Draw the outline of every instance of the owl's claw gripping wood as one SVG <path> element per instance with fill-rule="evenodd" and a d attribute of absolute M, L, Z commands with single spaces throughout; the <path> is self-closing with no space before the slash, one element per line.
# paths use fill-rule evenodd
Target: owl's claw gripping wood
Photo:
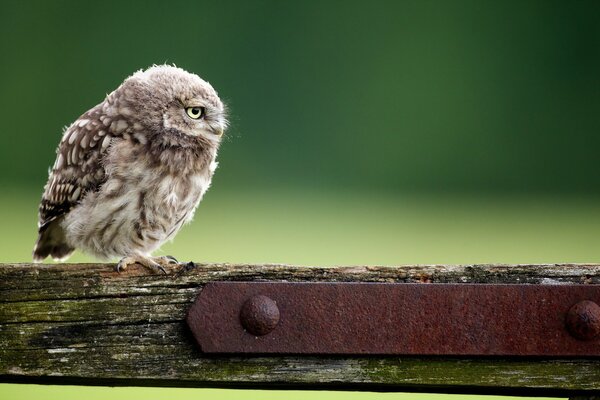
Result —
<path fill-rule="evenodd" d="M 156 258 L 161 258 L 168 262 L 170 264 L 179 264 L 178 260 L 175 257 L 168 255 L 159 257 Z"/>
<path fill-rule="evenodd" d="M 176 259 L 173 263 L 174 258 L 169 256 L 153 257 L 148 257 L 140 255 L 131 256 L 123 257 L 119 262 L 116 267 L 117 272 L 124 270 L 130 265 L 139 264 L 147 268 L 156 273 L 168 274 L 163 265 L 173 264 L 177 264 Z"/>

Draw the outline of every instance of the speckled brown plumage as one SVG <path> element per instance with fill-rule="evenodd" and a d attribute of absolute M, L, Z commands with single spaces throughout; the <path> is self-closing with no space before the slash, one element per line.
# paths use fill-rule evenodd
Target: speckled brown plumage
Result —
<path fill-rule="evenodd" d="M 39 235 L 33 254 L 35 261 L 41 261 L 48 256 L 58 259 L 65 259 L 77 248 L 101 258 L 129 257 L 123 267 L 129 262 L 141 262 L 148 266 L 156 266 L 149 254 L 175 235 L 181 226 L 192 218 L 194 211 L 210 184 L 216 165 L 215 161 L 222 134 L 227 124 L 223 105 L 212 86 L 195 75 L 173 66 L 156 66 L 144 71 L 140 71 L 128 78 L 101 103 L 85 113 L 65 130 L 57 151 L 57 157 L 46 184 L 39 210 Z"/>

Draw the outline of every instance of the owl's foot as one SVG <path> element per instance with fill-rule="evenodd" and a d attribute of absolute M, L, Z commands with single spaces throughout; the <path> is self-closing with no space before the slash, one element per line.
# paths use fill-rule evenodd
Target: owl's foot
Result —
<path fill-rule="evenodd" d="M 164 256 L 155 257 L 155 259 L 161 259 L 168 264 L 179 264 L 178 260 L 175 257 L 168 255 Z"/>
<path fill-rule="evenodd" d="M 167 274 L 165 267 L 169 265 L 178 264 L 177 260 L 173 256 L 168 256 L 150 257 L 141 255 L 125 256 L 120 260 L 116 267 L 117 272 L 124 270 L 130 265 L 139 264 L 147 268 L 156 273 L 162 273 Z"/>

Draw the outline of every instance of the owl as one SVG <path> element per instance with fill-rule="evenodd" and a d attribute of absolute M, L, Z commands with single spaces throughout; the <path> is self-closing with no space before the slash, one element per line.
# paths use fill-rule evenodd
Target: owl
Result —
<path fill-rule="evenodd" d="M 152 257 L 151 253 L 175 235 L 183 225 L 192 219 L 196 208 L 209 187 L 216 167 L 217 152 L 227 125 L 224 105 L 211 85 L 196 75 L 174 66 L 162 65 L 139 71 L 128 78 L 99 104 L 86 112 L 65 130 L 57 150 L 57 156 L 48 178 L 39 208 L 38 238 L 33 251 L 34 262 L 42 262 L 48 255 L 57 260 L 66 260 L 76 248 L 102 259 L 119 259 L 117 271 L 137 262 L 151 269 L 164 271 L 163 266 L 175 260 L 167 257 Z"/>

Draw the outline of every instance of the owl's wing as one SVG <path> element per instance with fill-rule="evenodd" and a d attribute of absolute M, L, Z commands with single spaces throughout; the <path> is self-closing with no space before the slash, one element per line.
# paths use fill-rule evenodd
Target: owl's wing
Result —
<path fill-rule="evenodd" d="M 111 122 L 101 115 L 101 104 L 87 112 L 66 129 L 58 148 L 56 161 L 49 174 L 49 178 L 44 190 L 39 209 L 38 236 L 33 252 L 33 261 L 40 262 L 50 255 L 56 260 L 64 259 L 70 255 L 74 250 L 67 241 L 63 229 L 59 223 L 65 215 L 89 193 L 97 190 L 106 180 L 106 174 L 103 164 L 103 159 L 114 138 L 105 123 Z"/>
<path fill-rule="evenodd" d="M 96 107 L 83 115 L 66 130 L 58 147 L 56 161 L 50 172 L 39 209 L 39 219 L 38 223 L 40 234 L 55 220 L 65 214 L 88 194 L 98 189 L 106 180 L 106 175 L 103 165 L 103 159 L 113 139 L 111 134 L 100 118 L 100 108 Z"/>

